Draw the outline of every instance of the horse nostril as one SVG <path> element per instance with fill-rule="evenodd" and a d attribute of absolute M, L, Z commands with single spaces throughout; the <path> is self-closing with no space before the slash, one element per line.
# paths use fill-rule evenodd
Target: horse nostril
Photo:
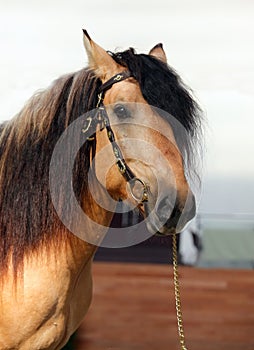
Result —
<path fill-rule="evenodd" d="M 194 194 L 190 193 L 187 198 L 184 208 L 183 207 L 179 205 L 178 201 L 176 202 L 174 207 L 173 210 L 169 211 L 166 223 L 166 227 L 169 228 L 177 228 L 177 232 L 181 231 L 188 222 L 193 219 L 196 213 L 196 204 Z"/>
<path fill-rule="evenodd" d="M 166 226 L 169 228 L 176 228 L 176 227 L 181 216 L 182 212 L 179 207 L 178 203 L 176 203 L 174 208 L 173 209 L 173 210 L 170 217 L 169 216 L 166 224 Z"/>
<path fill-rule="evenodd" d="M 189 212 L 189 218 L 188 222 L 189 221 L 194 218 L 194 217 L 196 214 L 196 203 L 194 195 L 192 194 L 190 199 Z"/>
<path fill-rule="evenodd" d="M 158 217 L 162 220 L 167 220 L 170 216 L 173 209 L 170 199 L 168 196 L 166 196 L 160 201 L 157 207 L 157 213 Z"/>
<path fill-rule="evenodd" d="M 174 223 L 176 228 L 177 225 L 177 230 L 178 232 L 182 231 L 186 224 L 194 218 L 196 214 L 196 203 L 194 195 L 191 193 L 190 192 L 185 203 L 185 205 L 182 211 L 178 211 L 178 218 Z M 171 217 L 170 220 L 171 222 Z"/>
<path fill-rule="evenodd" d="M 183 216 L 184 214 L 186 217 L 185 219 L 186 223 L 192 219 L 193 219 L 196 213 L 196 203 L 194 195 L 191 193 L 190 193 L 187 198 L 183 212 Z"/>
<path fill-rule="evenodd" d="M 196 213 L 196 208 L 195 197 L 190 191 L 184 205 L 180 204 L 178 198 L 172 206 L 172 199 L 170 196 L 166 196 L 158 203 L 156 212 L 158 218 L 160 222 L 161 227 L 164 226 L 168 229 L 176 229 L 178 233 L 183 229 L 188 222 L 193 219 Z"/>

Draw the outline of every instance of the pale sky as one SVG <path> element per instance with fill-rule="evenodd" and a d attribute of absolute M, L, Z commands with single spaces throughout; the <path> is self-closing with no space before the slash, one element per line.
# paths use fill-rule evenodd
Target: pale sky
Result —
<path fill-rule="evenodd" d="M 80 68 L 88 63 L 82 44 L 82 28 L 86 28 L 94 40 L 106 49 L 114 51 L 132 46 L 139 52 L 148 52 L 157 42 L 162 42 L 170 63 L 194 91 L 206 114 L 207 122 L 207 152 L 205 165 L 204 191 L 202 208 L 206 211 L 237 212 L 254 212 L 252 201 L 254 194 L 254 139 L 253 135 L 254 123 L 254 41 L 254 2 L 249 0 L 176 0 L 158 0 L 153 3 L 148 1 L 56 0 L 52 1 L 12 0 L 8 1 L 0 0 L 0 40 L 1 44 L 0 67 L 0 120 L 8 119 L 17 113 L 27 99 L 37 90 L 47 86 L 58 76 Z M 221 189 L 216 194 L 216 187 Z"/>

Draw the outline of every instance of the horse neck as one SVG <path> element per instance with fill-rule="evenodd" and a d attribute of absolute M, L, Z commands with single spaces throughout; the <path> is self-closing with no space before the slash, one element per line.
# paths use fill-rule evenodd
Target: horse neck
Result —
<path fill-rule="evenodd" d="M 98 181 L 96 176 L 94 175 L 89 181 L 89 190 L 83 198 L 82 203 L 82 208 L 84 212 L 84 215 L 88 216 L 87 225 L 87 230 L 93 230 L 93 234 L 102 235 L 106 233 L 111 222 L 115 208 L 114 202 L 103 185 Z"/>
<path fill-rule="evenodd" d="M 110 225 L 115 207 L 112 207 L 112 199 L 109 195 L 106 190 L 98 181 L 95 176 L 89 183 L 89 191 L 82 197 L 81 206 L 84 214 L 84 222 L 80 224 L 83 226 L 84 231 L 77 231 L 77 234 L 71 234 L 71 246 L 74 246 L 74 253 L 75 259 L 83 261 L 93 257 L 100 243 L 107 232 Z M 79 229 L 79 223 L 77 223 L 76 228 Z"/>

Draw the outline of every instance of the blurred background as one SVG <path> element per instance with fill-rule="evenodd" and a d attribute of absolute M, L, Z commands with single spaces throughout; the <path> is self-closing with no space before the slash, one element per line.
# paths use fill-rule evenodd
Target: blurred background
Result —
<path fill-rule="evenodd" d="M 163 42 L 170 66 L 174 67 L 183 79 L 193 90 L 207 118 L 206 136 L 206 148 L 203 175 L 202 193 L 199 208 L 197 223 L 202 237 L 202 251 L 198 261 L 201 266 L 227 266 L 253 268 L 254 264 L 254 139 L 253 135 L 254 121 L 254 49 L 253 45 L 254 29 L 253 23 L 254 1 L 230 0 L 222 1 L 180 0 L 159 0 L 155 2 L 139 1 L 65 0 L 43 1 L 25 0 L 21 2 L 16 0 L 5 1 L 0 0 L 0 40 L 1 44 L 0 67 L 0 121 L 9 119 L 19 111 L 25 102 L 36 90 L 47 87 L 52 80 L 65 73 L 79 69 L 87 64 L 87 58 L 83 48 L 81 28 L 86 28 L 93 39 L 106 49 L 113 51 L 126 49 L 131 46 L 139 52 L 148 52 L 156 43 Z M 183 255 L 190 252 L 193 239 L 183 235 L 184 244 L 181 249 Z"/>
<path fill-rule="evenodd" d="M 156 44 L 162 42 L 169 62 L 192 89 L 204 112 L 206 120 L 206 146 L 203 171 L 203 178 L 197 218 L 180 237 L 179 257 L 181 264 L 201 267 L 202 269 L 183 267 L 181 274 L 183 282 L 182 296 L 187 333 L 191 348 L 197 350 L 253 350 L 254 344 L 251 335 L 253 331 L 253 277 L 250 269 L 254 269 L 254 114 L 254 27 L 253 23 L 254 2 L 249 0 L 157 0 L 153 2 L 145 0 L 106 0 L 40 0 L 0 0 L 0 121 L 12 118 L 35 91 L 46 87 L 60 75 L 77 70 L 88 64 L 82 41 L 82 28 L 87 29 L 92 38 L 105 49 L 113 51 L 134 47 L 138 53 L 147 53 Z M 164 240 L 153 238 L 141 245 L 125 249 L 99 249 L 95 259 L 105 262 L 94 264 L 94 302 L 77 335 L 73 337 L 65 349 L 86 350 L 121 349 L 178 349 L 172 278 L 167 267 L 153 263 L 167 263 L 172 260 L 169 253 L 171 242 L 170 237 Z M 113 225 L 118 226 L 135 223 L 138 217 L 130 215 L 115 218 Z M 125 262 L 137 263 L 134 268 Z M 106 261 L 119 261 L 115 265 Z"/>

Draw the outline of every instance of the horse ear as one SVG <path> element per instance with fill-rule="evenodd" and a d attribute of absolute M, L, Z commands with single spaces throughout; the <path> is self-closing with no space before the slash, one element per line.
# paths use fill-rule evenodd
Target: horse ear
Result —
<path fill-rule="evenodd" d="M 84 45 L 88 56 L 89 62 L 89 67 L 95 71 L 96 76 L 102 80 L 102 82 L 104 82 L 114 75 L 118 73 L 120 67 L 107 52 L 93 41 L 90 37 L 86 30 L 83 29 L 84 36 L 83 37 Z"/>
<path fill-rule="evenodd" d="M 167 63 L 167 58 L 165 52 L 163 48 L 163 45 L 160 43 L 159 43 L 150 50 L 149 55 L 156 57 L 158 59 L 159 59 L 165 63 Z"/>

